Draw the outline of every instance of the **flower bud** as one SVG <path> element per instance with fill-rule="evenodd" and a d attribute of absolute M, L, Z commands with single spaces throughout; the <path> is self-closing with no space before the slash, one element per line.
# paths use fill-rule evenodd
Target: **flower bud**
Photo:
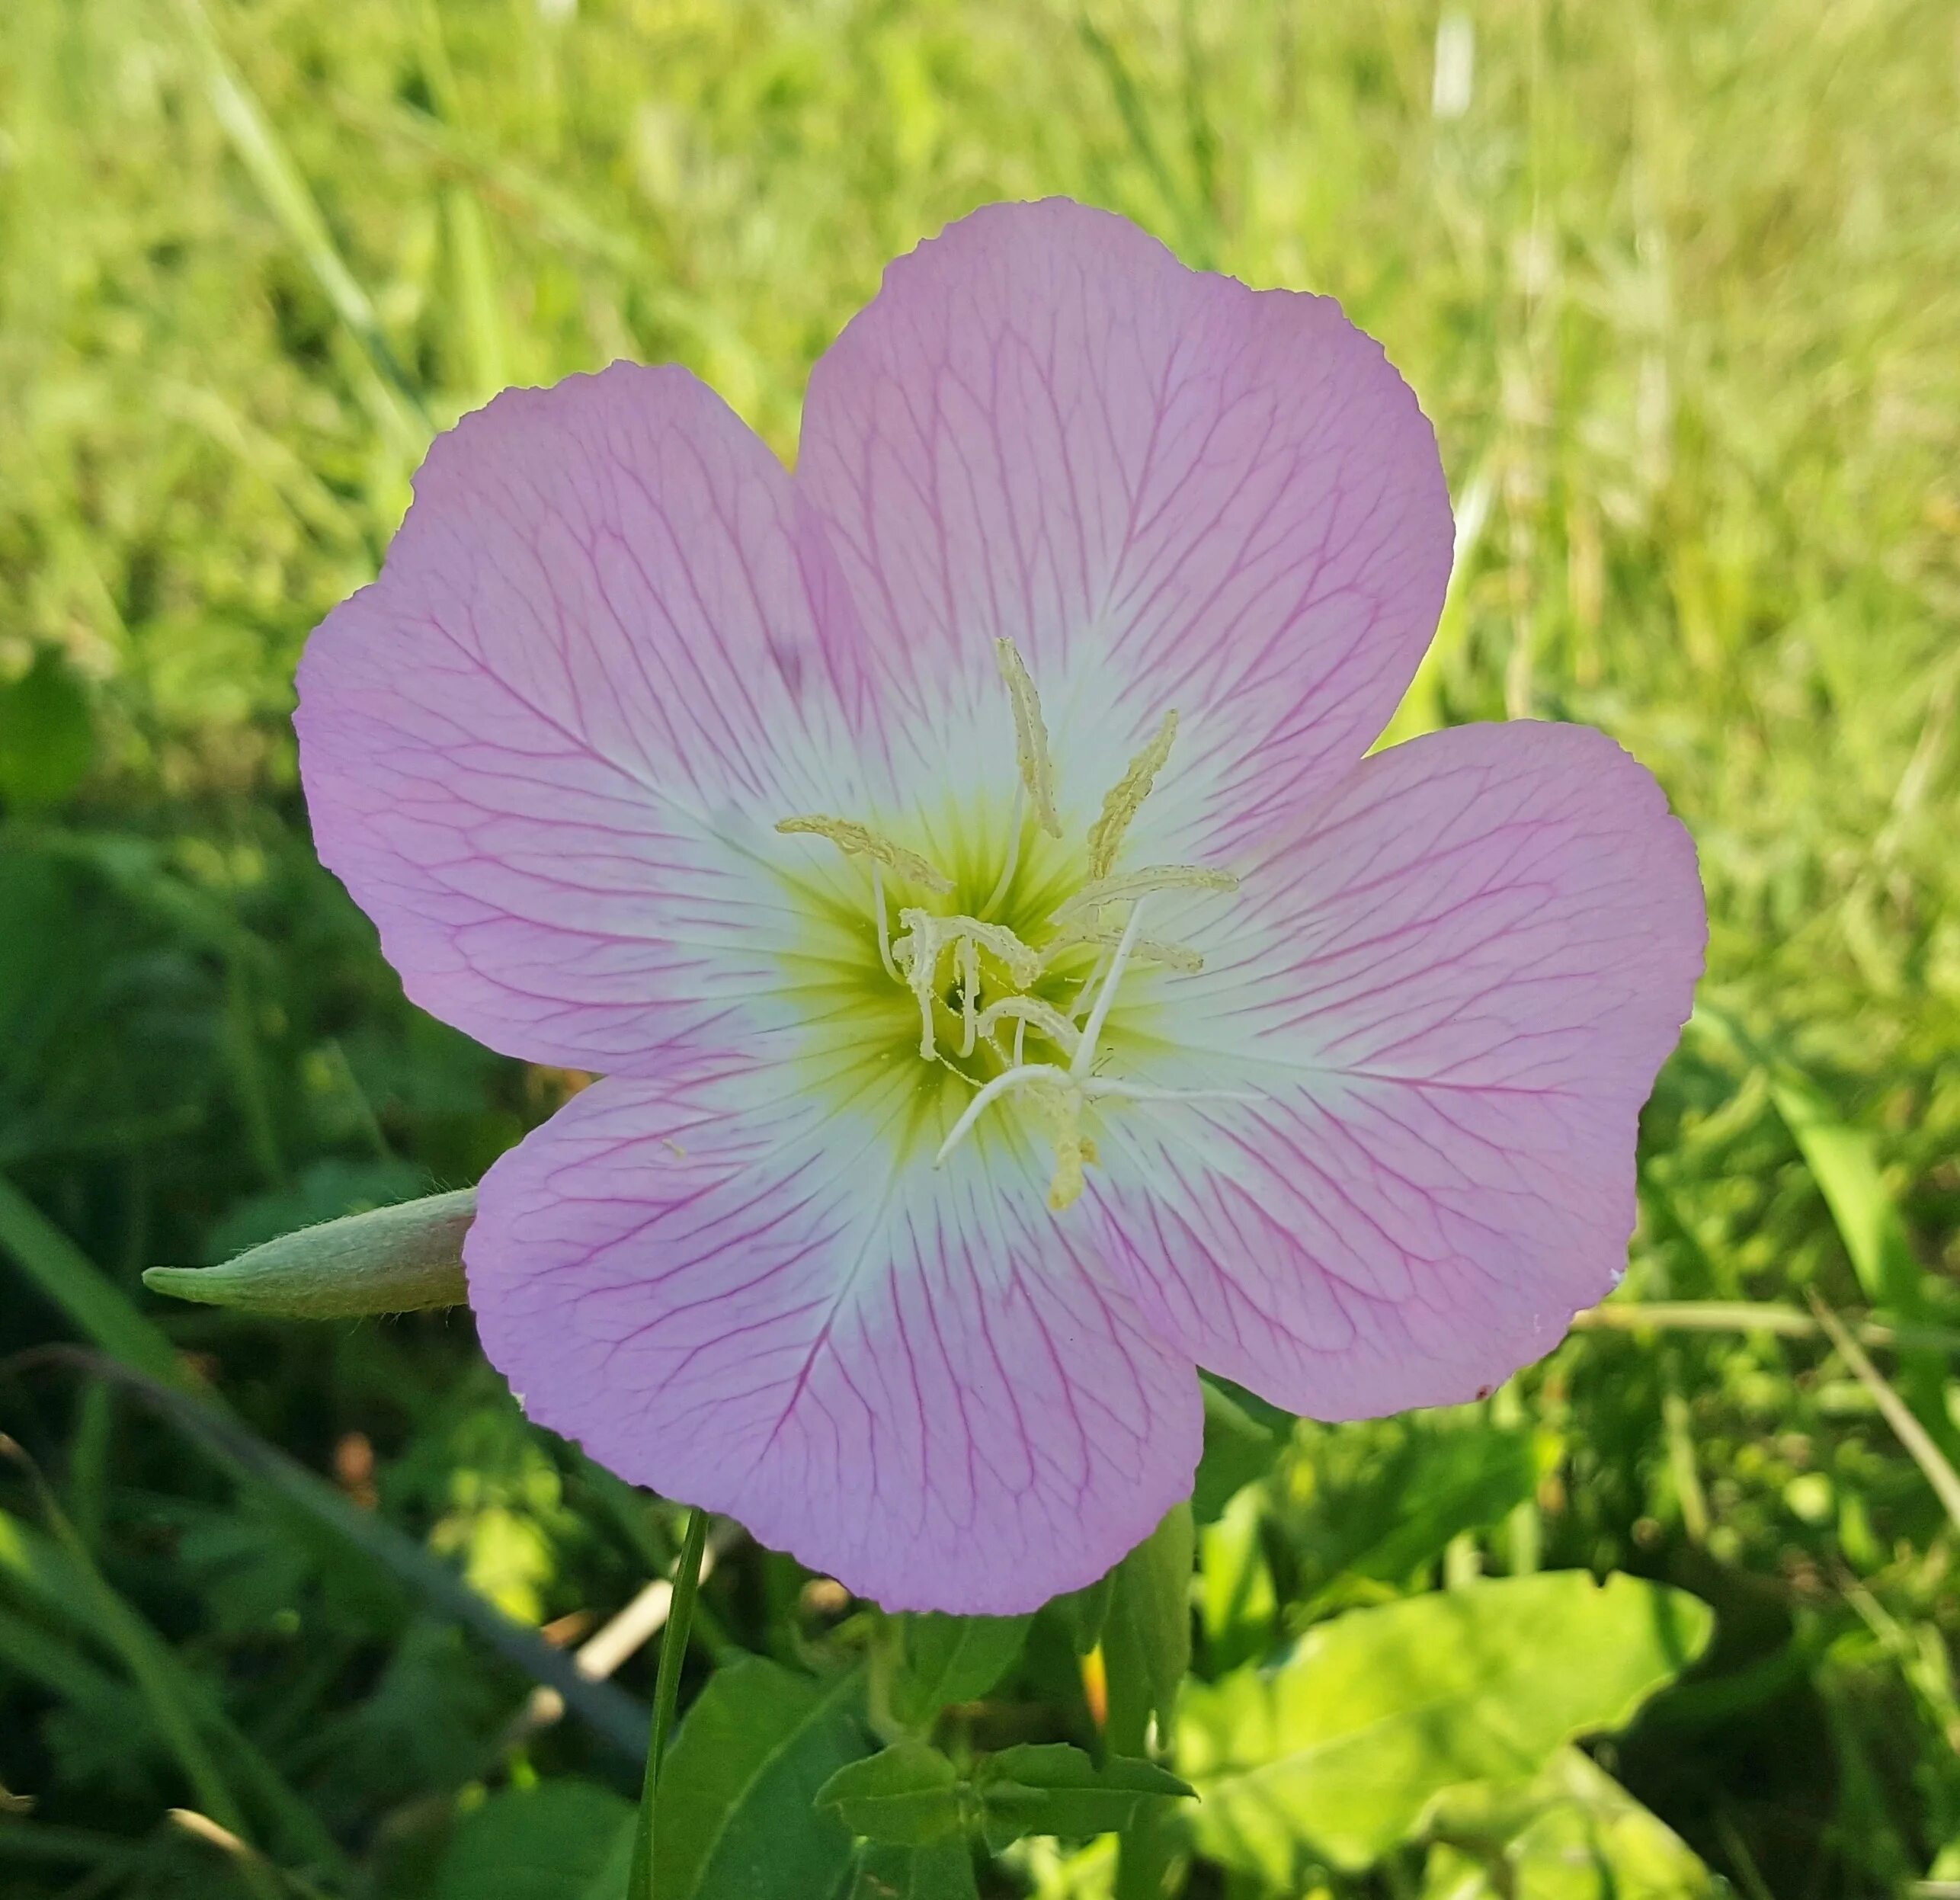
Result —
<path fill-rule="evenodd" d="M 461 1259 L 463 1240 L 475 1215 L 476 1195 L 472 1187 L 344 1216 L 293 1232 L 249 1249 L 222 1264 L 206 1268 L 155 1267 L 146 1271 L 143 1281 L 153 1290 L 194 1302 L 280 1316 L 319 1318 L 347 1318 L 423 1310 L 465 1303 L 466 1293 Z"/>

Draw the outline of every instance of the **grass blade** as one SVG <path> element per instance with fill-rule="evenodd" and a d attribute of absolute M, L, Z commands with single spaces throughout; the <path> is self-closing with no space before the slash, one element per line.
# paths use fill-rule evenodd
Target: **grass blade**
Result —
<path fill-rule="evenodd" d="M 372 416 L 397 452 L 411 464 L 419 461 L 434 430 L 421 398 L 388 342 L 372 302 L 341 255 L 313 195 L 253 94 L 225 52 L 202 0 L 177 0 L 202 67 L 207 97 L 239 160 L 373 373 L 376 380 L 363 391 Z"/>
<path fill-rule="evenodd" d="M 1855 1338 L 1833 1312 L 1812 1295 L 1811 1304 L 1821 1327 L 1859 1381 L 1866 1387 L 1901 1441 L 1923 1472 L 1957 1529 L 1960 1529 L 1960 1474 L 1909 1407 L 1877 1370 Z"/>
<path fill-rule="evenodd" d="M 52 1565 L 44 1556 L 36 1567 L 43 1572 L 63 1571 L 91 1626 L 116 1651 L 147 1705 L 158 1730 L 203 1809 L 230 1833 L 244 1839 L 248 1824 L 201 1731 L 200 1714 L 209 1719 L 173 1651 L 104 1580 L 37 1471 L 9 1440 L 0 1437 L 0 1454 L 11 1454 L 28 1472 L 62 1562 Z M 32 1556 L 25 1527 L 0 1518 L 0 1531 L 8 1533 L 0 1561 L 14 1568 L 14 1558 Z M 268 1872 L 255 1863 L 240 1865 L 240 1876 L 261 1900 L 277 1900 L 279 1886 Z"/>
<path fill-rule="evenodd" d="M 1805 1079 L 1785 1072 L 1772 1078 L 1771 1094 L 1821 1191 L 1867 1300 L 1907 1317 L 1914 1315 L 1923 1305 L 1923 1274 L 1894 1203 L 1884 1185 L 1871 1135 L 1840 1119 L 1825 1097 Z"/>
<path fill-rule="evenodd" d="M 77 1366 L 91 1375 L 112 1379 L 178 1428 L 235 1476 L 260 1485 L 359 1549 L 440 1613 L 464 1625 L 518 1671 L 556 1691 L 595 1731 L 638 1762 L 647 1747 L 649 1717 L 645 1707 L 610 1683 L 593 1681 L 580 1672 L 574 1658 L 553 1647 L 531 1629 L 509 1618 L 414 1540 L 382 1518 L 358 1509 L 331 1485 L 200 1397 L 81 1349 L 56 1347 L 35 1355 L 40 1360 Z"/>
<path fill-rule="evenodd" d="M 191 1379 L 168 1338 L 143 1315 L 108 1277 L 11 1184 L 0 1177 L 0 1249 L 11 1256 L 27 1278 L 101 1350 L 132 1370 L 171 1388 L 190 1389 Z"/>

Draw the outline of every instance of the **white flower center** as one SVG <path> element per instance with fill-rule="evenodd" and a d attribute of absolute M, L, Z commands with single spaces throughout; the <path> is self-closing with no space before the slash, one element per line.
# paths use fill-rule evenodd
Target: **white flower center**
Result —
<path fill-rule="evenodd" d="M 956 882 L 922 855 L 857 821 L 815 813 L 781 820 L 778 831 L 818 836 L 870 865 L 875 940 L 883 971 L 911 991 L 920 1013 L 919 1057 L 952 1069 L 975 1089 L 937 1152 L 941 1165 L 997 1104 L 1012 1099 L 1028 1113 L 1055 1150 L 1048 1205 L 1058 1213 L 1078 1199 L 1097 1150 L 1081 1125 L 1090 1103 L 1251 1098 L 1237 1091 L 1161 1088 L 1097 1072 L 1110 1011 L 1127 972 L 1143 960 L 1187 974 L 1203 968 L 1196 950 L 1141 934 L 1146 901 L 1168 889 L 1234 890 L 1234 874 L 1204 865 L 1167 864 L 1118 872 L 1116 863 L 1125 835 L 1169 756 L 1178 723 L 1174 710 L 1108 793 L 1087 838 L 1086 876 L 1044 916 L 1016 928 L 994 915 L 1013 886 L 1027 820 L 1056 840 L 1062 836 L 1046 724 L 1034 684 L 1013 642 L 996 642 L 997 658 L 1013 710 L 1018 770 L 1007 854 L 991 890 L 972 913 L 902 905 L 893 937 L 886 888 L 886 875 L 944 900 L 956 894 Z M 1081 963 L 1087 947 L 1095 955 L 1072 989 L 1058 966 Z"/>

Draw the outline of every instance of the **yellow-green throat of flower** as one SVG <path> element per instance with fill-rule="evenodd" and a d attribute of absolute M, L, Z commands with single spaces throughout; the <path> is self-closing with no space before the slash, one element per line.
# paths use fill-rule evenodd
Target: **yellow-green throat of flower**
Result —
<path fill-rule="evenodd" d="M 1230 871 L 1179 863 L 1118 870 L 1123 841 L 1171 752 L 1179 718 L 1171 710 L 1104 798 L 1069 888 L 1044 881 L 1036 903 L 1010 905 L 1029 825 L 1056 841 L 1063 838 L 1047 730 L 1035 684 L 1014 642 L 996 641 L 997 662 L 1012 709 L 1018 773 L 1004 857 L 990 889 L 970 912 L 954 908 L 960 886 L 925 855 L 854 819 L 818 813 L 784 818 L 777 831 L 820 838 L 870 867 L 871 936 L 884 977 L 910 994 L 918 1015 L 918 1057 L 970 1085 L 970 1096 L 938 1146 L 934 1165 L 943 1164 L 997 1104 L 1011 1099 L 1052 1147 L 1055 1161 L 1047 1205 L 1058 1213 L 1075 1203 L 1099 1155 L 1083 1123 L 1089 1104 L 1247 1098 L 1240 1091 L 1164 1088 L 1097 1072 L 1110 1011 L 1126 976 L 1140 964 L 1155 964 L 1172 973 L 1196 973 L 1203 960 L 1193 948 L 1142 934 L 1145 902 L 1156 893 L 1174 889 L 1234 890 L 1238 880 Z M 926 899 L 913 904 L 895 899 L 887 883 Z"/>

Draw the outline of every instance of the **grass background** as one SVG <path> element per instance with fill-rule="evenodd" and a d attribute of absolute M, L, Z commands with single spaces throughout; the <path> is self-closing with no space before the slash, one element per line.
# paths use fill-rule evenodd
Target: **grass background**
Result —
<path fill-rule="evenodd" d="M 1935 0 L 1486 0 L 1446 10 L 1412 0 L 12 0 L 0 15 L 0 1421 L 47 1472 L 75 1541 L 64 1557 L 28 1476 L 1 1472 L 0 1780 L 37 1806 L 0 1826 L 0 1892 L 207 1892 L 227 1863 L 159 1817 L 171 1804 L 252 1815 L 286 1860 L 415 1893 L 421 1843 L 483 1779 L 583 1766 L 569 1729 L 540 1754 L 494 1747 L 520 1680 L 262 1491 L 239 1487 L 115 1388 L 30 1349 L 80 1335 L 140 1360 L 160 1327 L 268 1440 L 533 1623 L 617 1607 L 661 1556 L 665 1527 L 520 1425 L 459 1318 L 342 1328 L 271 1326 L 149 1301 L 143 1267 L 207 1260 L 309 1219 L 469 1180 L 562 1096 L 566 1078 L 497 1060 L 407 1008 L 362 919 L 310 857 L 286 714 L 306 632 L 378 564 L 428 433 L 495 391 L 627 356 L 690 364 L 789 457 L 807 367 L 898 252 L 980 201 L 1062 191 L 1126 212 L 1198 264 L 1333 293 L 1388 347 L 1436 422 L 1459 511 L 1459 567 L 1443 631 L 1398 726 L 1530 715 L 1596 722 L 1653 766 L 1699 841 L 1715 931 L 1703 1006 L 1648 1115 L 1632 1295 L 1648 1301 L 1827 1302 L 1927 1328 L 1960 1321 L 1960 16 Z M 1619 1565 L 1686 1584 L 1721 1612 L 1716 1658 L 1627 1740 L 1623 1777 L 1751 1900 L 1887 1893 L 1960 1870 L 1956 1529 L 1846 1362 L 1814 1338 L 1673 1328 L 1586 1331 L 1498 1400 L 1545 1448 L 1538 1488 L 1417 1568 Z M 1415 1421 L 1303 1437 L 1273 1503 L 1285 1616 L 1313 1589 L 1317 1511 L 1358 1499 L 1427 1429 Z M 760 1559 L 724 1584 L 716 1614 L 753 1644 L 790 1642 L 796 1577 Z M 1946 1348 L 1878 1354 L 1939 1443 L 1955 1443 Z M 210 1756 L 201 1780 L 169 1741 L 172 1696 Z"/>

